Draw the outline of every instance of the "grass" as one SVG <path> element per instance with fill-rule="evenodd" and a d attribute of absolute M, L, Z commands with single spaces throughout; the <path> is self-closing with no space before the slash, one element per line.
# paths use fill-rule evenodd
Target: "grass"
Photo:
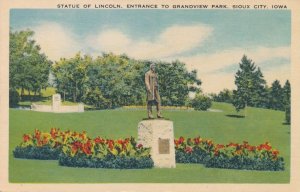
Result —
<path fill-rule="evenodd" d="M 64 114 L 44 113 L 29 111 L 10 109 L 10 130 L 9 135 L 10 139 L 9 162 L 9 176 L 10 182 L 23 183 L 117 183 L 288 183 L 290 179 L 290 126 L 283 124 L 284 117 L 284 113 L 279 111 L 251 108 L 247 108 L 247 118 L 240 118 L 231 105 L 222 103 L 214 103 L 212 108 L 221 110 L 224 112 L 174 111 L 163 111 L 164 116 L 174 121 L 174 131 L 175 136 L 194 137 L 200 135 L 201 137 L 213 139 L 214 142 L 218 143 L 241 142 L 245 140 L 251 144 L 256 145 L 269 141 L 272 145 L 280 151 L 280 155 L 284 157 L 286 165 L 286 170 L 277 172 L 263 171 L 232 170 L 220 169 L 206 168 L 202 165 L 196 164 L 177 164 L 175 169 L 120 170 L 83 168 L 71 168 L 58 166 L 57 161 L 26 160 L 13 158 L 12 153 L 13 149 L 20 143 L 24 133 L 32 133 L 36 127 L 43 131 L 49 131 L 51 127 L 58 127 L 64 130 L 69 129 L 79 131 L 86 130 L 91 137 L 97 136 L 97 135 L 110 138 L 122 138 L 132 136 L 137 137 L 137 125 L 140 120 L 146 116 L 146 111 L 140 110 L 116 110 L 90 111 L 82 113 L 70 113 Z"/>

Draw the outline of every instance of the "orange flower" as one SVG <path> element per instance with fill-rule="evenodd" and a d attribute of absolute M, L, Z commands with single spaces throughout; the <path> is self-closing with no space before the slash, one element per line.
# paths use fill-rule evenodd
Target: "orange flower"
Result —
<path fill-rule="evenodd" d="M 50 133 L 52 138 L 55 139 L 57 137 L 58 131 L 56 128 L 51 128 Z"/>
<path fill-rule="evenodd" d="M 35 129 L 35 136 L 34 137 L 39 140 L 41 135 L 41 132 L 37 129 Z"/>

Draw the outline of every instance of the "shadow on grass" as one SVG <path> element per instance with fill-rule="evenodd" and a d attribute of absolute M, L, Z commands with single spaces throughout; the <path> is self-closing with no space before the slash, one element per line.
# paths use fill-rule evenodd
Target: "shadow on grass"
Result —
<path fill-rule="evenodd" d="M 168 118 L 162 117 L 164 118 L 144 118 L 141 120 L 171 120 Z"/>
<path fill-rule="evenodd" d="M 225 116 L 233 118 L 244 118 L 246 117 L 242 115 L 238 115 L 228 114 Z"/>
<path fill-rule="evenodd" d="M 290 125 L 290 123 L 284 122 L 283 121 L 282 125 Z"/>

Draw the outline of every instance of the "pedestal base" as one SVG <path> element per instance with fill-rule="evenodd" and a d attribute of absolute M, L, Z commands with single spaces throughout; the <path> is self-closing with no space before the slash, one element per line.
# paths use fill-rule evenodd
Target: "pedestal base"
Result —
<path fill-rule="evenodd" d="M 151 147 L 151 157 L 154 162 L 154 166 L 158 168 L 176 168 L 175 154 L 174 139 L 173 122 L 171 121 L 159 119 L 153 120 L 144 120 L 138 123 L 138 143 L 143 145 L 145 147 Z"/>

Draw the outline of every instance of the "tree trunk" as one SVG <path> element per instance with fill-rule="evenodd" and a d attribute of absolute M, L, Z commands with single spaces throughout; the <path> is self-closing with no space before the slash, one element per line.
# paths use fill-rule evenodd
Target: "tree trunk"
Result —
<path fill-rule="evenodd" d="M 244 116 L 246 119 L 247 111 L 247 103 L 245 105 Z"/>
<path fill-rule="evenodd" d="M 24 88 L 22 86 L 21 91 L 21 100 L 23 100 L 24 92 Z"/>

